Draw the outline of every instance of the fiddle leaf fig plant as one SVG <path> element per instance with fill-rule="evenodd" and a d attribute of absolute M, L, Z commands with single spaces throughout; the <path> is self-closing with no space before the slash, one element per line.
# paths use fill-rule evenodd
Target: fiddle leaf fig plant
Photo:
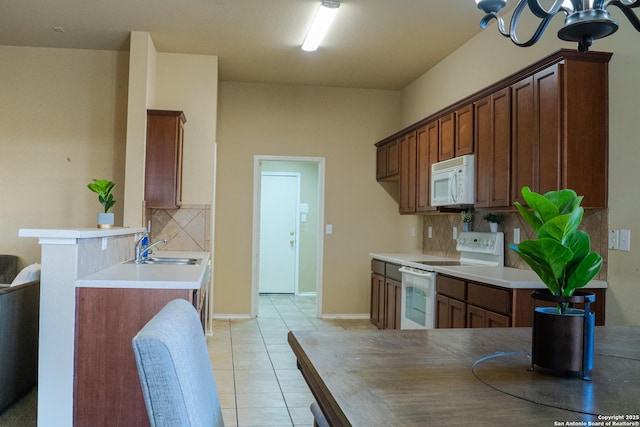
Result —
<path fill-rule="evenodd" d="M 88 184 L 88 188 L 92 191 L 98 194 L 98 199 L 100 203 L 104 208 L 104 212 L 107 213 L 108 211 L 116 202 L 112 193 L 112 191 L 116 184 L 108 180 L 100 179 L 93 179 L 93 182 Z"/>
<path fill-rule="evenodd" d="M 522 216 L 537 234 L 537 240 L 525 240 L 518 245 L 510 244 L 511 248 L 528 264 L 554 296 L 572 296 L 576 289 L 584 286 L 599 273 L 602 263 L 602 258 L 598 253 L 590 251 L 590 239 L 587 233 L 578 229 L 583 217 L 584 209 L 580 206 L 583 196 L 577 196 L 574 190 L 566 189 L 540 194 L 532 191 L 526 186 L 520 191 L 529 208 L 517 202 L 513 204 Z M 559 306 L 559 310 L 563 311 L 567 305 Z"/>

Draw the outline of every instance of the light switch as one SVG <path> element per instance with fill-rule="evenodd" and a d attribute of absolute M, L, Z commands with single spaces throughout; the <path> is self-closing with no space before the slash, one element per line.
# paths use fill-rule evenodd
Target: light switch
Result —
<path fill-rule="evenodd" d="M 620 230 L 620 234 L 619 247 L 621 251 L 630 251 L 630 230 Z"/>
<path fill-rule="evenodd" d="M 609 233 L 609 237 L 608 248 L 611 250 L 618 250 L 619 248 L 619 230 L 610 230 Z"/>
<path fill-rule="evenodd" d="M 428 229 L 428 238 L 432 238 L 433 237 L 433 233 L 432 226 L 429 226 Z"/>
<path fill-rule="evenodd" d="M 458 234 L 458 232 L 457 227 L 452 227 L 452 230 L 453 240 L 457 240 Z"/>
<path fill-rule="evenodd" d="M 108 245 L 108 238 L 106 237 L 102 237 L 101 242 L 101 248 L 103 251 L 107 249 Z"/>
<path fill-rule="evenodd" d="M 520 228 L 514 228 L 513 233 L 513 243 L 515 244 L 519 244 L 520 242 Z"/>

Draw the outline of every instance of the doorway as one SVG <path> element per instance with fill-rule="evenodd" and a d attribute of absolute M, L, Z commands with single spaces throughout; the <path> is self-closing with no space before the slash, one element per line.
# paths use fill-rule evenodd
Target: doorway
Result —
<path fill-rule="evenodd" d="M 316 296 L 316 314 L 320 318 L 322 303 L 322 274 L 324 191 L 324 158 L 277 156 L 254 156 L 253 254 L 252 271 L 252 318 L 258 315 L 260 293 L 284 293 Z M 297 179 L 297 190 L 295 189 L 294 178 Z M 283 193 L 296 193 L 287 196 Z M 288 218 L 293 215 L 292 223 Z M 277 250 L 273 243 L 277 243 Z"/>

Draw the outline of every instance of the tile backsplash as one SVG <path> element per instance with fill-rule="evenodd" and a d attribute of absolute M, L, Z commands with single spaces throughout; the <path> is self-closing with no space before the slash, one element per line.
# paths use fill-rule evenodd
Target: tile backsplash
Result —
<path fill-rule="evenodd" d="M 459 258 L 459 254 L 456 250 L 456 242 L 453 238 L 453 227 L 457 227 L 458 231 L 462 231 L 462 222 L 458 213 L 427 215 L 423 216 L 423 253 L 453 258 Z M 608 211 L 604 209 L 589 209 L 584 212 L 583 220 L 580 228 L 588 233 L 591 239 L 591 250 L 599 253 L 603 259 L 603 266 L 596 279 L 606 280 L 607 274 L 608 248 Z M 515 252 L 508 248 L 509 243 L 513 242 L 513 236 L 514 228 L 520 228 L 520 241 L 535 238 L 535 234 L 533 230 L 520 216 L 517 212 L 503 212 L 504 218 L 498 230 L 504 232 L 505 240 L 505 266 L 526 269 L 531 269 Z M 489 232 L 489 223 L 482 218 L 489 211 L 477 209 L 474 213 L 471 230 Z M 432 238 L 428 238 L 428 227 L 432 227 Z"/>
<path fill-rule="evenodd" d="M 150 221 L 149 237 L 151 242 L 167 238 L 168 243 L 158 249 L 162 250 L 201 251 L 211 251 L 211 233 L 210 229 L 211 217 L 211 205 L 182 205 L 180 209 L 148 209 L 147 216 Z"/>

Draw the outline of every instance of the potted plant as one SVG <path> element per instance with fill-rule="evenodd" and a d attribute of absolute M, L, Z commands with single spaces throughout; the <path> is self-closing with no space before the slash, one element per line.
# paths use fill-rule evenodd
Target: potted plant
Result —
<path fill-rule="evenodd" d="M 100 179 L 93 179 L 93 182 L 88 184 L 88 188 L 92 191 L 98 194 L 98 200 L 104 209 L 104 213 L 98 213 L 98 228 L 109 228 L 113 226 L 114 222 L 114 214 L 107 211 L 116 203 L 112 191 L 116 184 L 108 180 Z"/>
<path fill-rule="evenodd" d="M 593 338 L 595 315 L 590 312 L 590 304 L 596 299 L 593 294 L 575 290 L 584 286 L 597 275 L 602 265 L 602 258 L 598 253 L 590 251 L 590 239 L 587 233 L 578 229 L 583 217 L 584 210 L 580 205 L 583 197 L 568 189 L 549 192 L 543 195 L 532 191 L 527 187 L 523 187 L 521 193 L 529 208 L 519 203 L 514 203 L 520 214 L 537 234 L 537 240 L 525 240 L 518 245 L 510 244 L 511 248 L 531 267 L 548 289 L 533 293 L 534 305 L 532 356 L 532 364 L 555 371 L 580 372 L 587 380 L 593 364 Z M 555 307 L 535 307 L 536 302 L 540 300 L 555 303 Z M 585 303 L 585 310 L 569 307 L 575 303 Z"/>
<path fill-rule="evenodd" d="M 461 220 L 463 224 L 463 231 L 471 231 L 471 224 L 473 217 L 473 212 L 469 210 L 470 211 L 461 211 L 460 216 L 461 214 Z"/>
<path fill-rule="evenodd" d="M 500 214 L 496 213 L 488 213 L 484 215 L 484 220 L 488 221 L 490 225 L 490 231 L 493 232 L 497 232 L 499 224 L 502 222 L 503 218 L 504 217 Z"/>

